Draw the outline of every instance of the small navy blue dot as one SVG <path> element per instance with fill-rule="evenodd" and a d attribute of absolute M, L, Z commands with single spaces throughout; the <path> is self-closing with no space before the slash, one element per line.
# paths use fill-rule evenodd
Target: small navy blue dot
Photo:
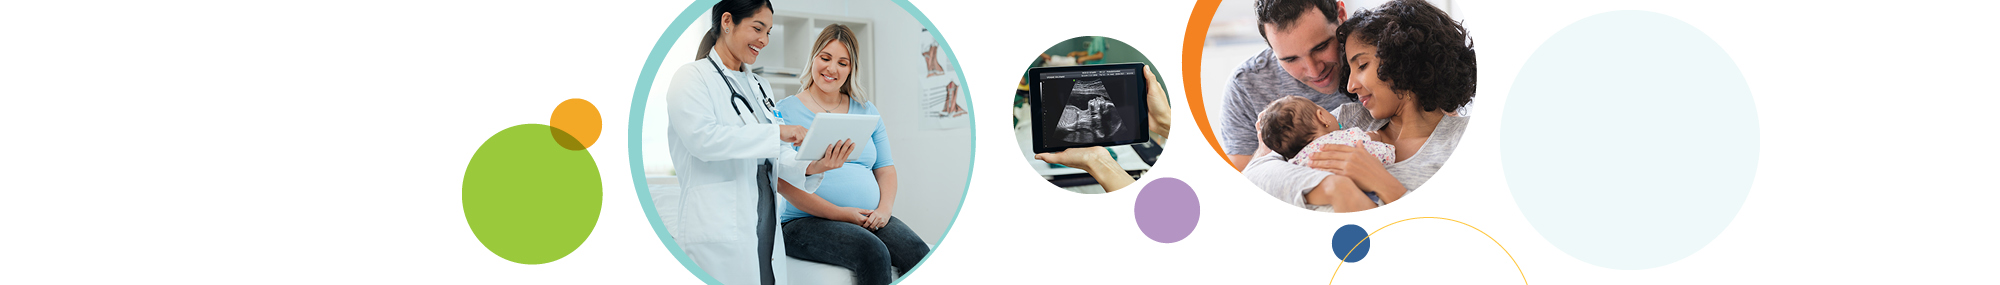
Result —
<path fill-rule="evenodd" d="M 1332 237 L 1332 248 L 1337 256 L 1345 256 L 1344 261 L 1351 263 L 1359 261 L 1366 256 L 1370 249 L 1371 239 L 1366 238 L 1369 234 L 1366 230 L 1359 226 L 1350 224 L 1340 227 Z M 1348 252 L 1352 250 L 1351 254 Z"/>

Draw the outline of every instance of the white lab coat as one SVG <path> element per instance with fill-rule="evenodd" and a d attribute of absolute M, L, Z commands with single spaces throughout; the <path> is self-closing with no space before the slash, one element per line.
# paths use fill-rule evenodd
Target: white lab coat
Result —
<path fill-rule="evenodd" d="M 767 81 L 746 72 L 723 70 L 736 90 L 751 102 L 747 106 L 733 99 L 729 88 L 714 66 L 722 64 L 714 57 L 682 64 L 674 73 L 666 94 L 669 126 L 668 144 L 681 188 L 677 219 L 665 222 L 670 234 L 688 256 L 708 274 L 726 285 L 760 284 L 759 258 L 774 259 L 773 269 L 779 284 L 786 284 L 782 230 L 777 228 L 773 256 L 757 256 L 757 166 L 765 160 L 774 164 L 773 182 L 790 181 L 805 191 L 814 191 L 820 182 L 820 176 L 803 174 L 810 161 L 796 161 L 797 151 L 779 139 L 779 125 L 783 122 L 763 102 L 765 96 L 773 96 Z"/>

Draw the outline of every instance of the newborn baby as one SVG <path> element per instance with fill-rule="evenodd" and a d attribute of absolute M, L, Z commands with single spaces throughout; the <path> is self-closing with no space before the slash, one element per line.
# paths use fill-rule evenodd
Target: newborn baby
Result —
<path fill-rule="evenodd" d="M 1320 151 L 1324 145 L 1335 144 L 1354 146 L 1353 141 L 1361 141 L 1360 147 L 1381 160 L 1386 165 L 1394 162 L 1395 152 L 1392 145 L 1372 140 L 1367 131 L 1357 128 L 1340 129 L 1333 113 L 1303 97 L 1291 96 L 1274 101 L 1260 113 L 1259 124 L 1260 140 L 1265 146 L 1291 163 L 1303 166 L 1309 166 L 1311 162 L 1311 155 Z"/>

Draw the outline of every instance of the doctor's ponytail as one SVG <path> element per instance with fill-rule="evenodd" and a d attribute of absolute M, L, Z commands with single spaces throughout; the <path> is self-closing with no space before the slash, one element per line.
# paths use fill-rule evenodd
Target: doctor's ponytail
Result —
<path fill-rule="evenodd" d="M 753 16 L 761 9 L 766 9 L 776 12 L 770 0 L 724 0 L 717 3 L 710 9 L 709 14 L 710 29 L 704 35 L 697 51 L 695 60 L 706 59 L 717 43 L 721 33 L 722 23 L 721 19 L 723 13 L 730 13 L 732 22 L 741 24 L 744 19 Z"/>

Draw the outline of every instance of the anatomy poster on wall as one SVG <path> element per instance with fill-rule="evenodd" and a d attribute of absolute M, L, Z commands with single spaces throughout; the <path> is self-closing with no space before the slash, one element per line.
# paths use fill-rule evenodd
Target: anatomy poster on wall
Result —
<path fill-rule="evenodd" d="M 928 29 L 924 29 L 919 53 L 923 56 L 927 72 L 919 82 L 923 97 L 921 108 L 925 108 L 921 125 L 928 129 L 953 129 L 969 126 L 970 120 L 962 94 L 963 88 L 947 63 L 945 53 L 936 42 L 933 34 Z"/>

